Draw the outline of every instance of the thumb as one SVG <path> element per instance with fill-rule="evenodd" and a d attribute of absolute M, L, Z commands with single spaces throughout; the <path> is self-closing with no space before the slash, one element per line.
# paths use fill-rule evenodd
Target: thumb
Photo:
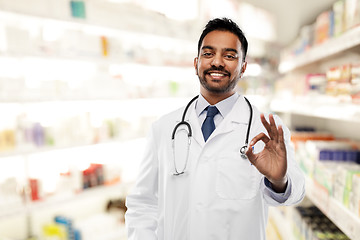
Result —
<path fill-rule="evenodd" d="M 254 166 L 256 162 L 256 155 L 253 153 L 254 147 L 250 145 L 247 150 L 246 153 L 245 153 L 249 160 Z"/>

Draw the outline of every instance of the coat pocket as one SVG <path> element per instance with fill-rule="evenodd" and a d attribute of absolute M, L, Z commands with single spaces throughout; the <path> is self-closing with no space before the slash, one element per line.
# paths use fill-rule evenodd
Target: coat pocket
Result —
<path fill-rule="evenodd" d="M 234 200 L 247 199 L 251 199 L 255 197 L 259 190 L 259 174 L 256 168 L 252 165 L 246 160 L 241 159 L 239 155 L 239 157 L 230 158 L 224 158 L 218 159 L 217 165 L 216 182 L 216 192 L 219 197 L 223 199 Z"/>

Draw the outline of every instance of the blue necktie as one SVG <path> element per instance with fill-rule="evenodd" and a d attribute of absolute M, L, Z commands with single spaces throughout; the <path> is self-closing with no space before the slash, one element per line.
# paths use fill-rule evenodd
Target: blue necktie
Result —
<path fill-rule="evenodd" d="M 209 137 L 214 130 L 215 128 L 214 120 L 214 116 L 219 113 L 219 110 L 214 106 L 208 106 L 207 109 L 207 115 L 204 122 L 203 121 L 202 130 L 203 134 L 205 142 L 206 142 Z"/>

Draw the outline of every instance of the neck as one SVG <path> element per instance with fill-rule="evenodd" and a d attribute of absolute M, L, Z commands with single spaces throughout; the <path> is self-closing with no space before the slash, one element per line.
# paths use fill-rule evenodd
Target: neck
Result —
<path fill-rule="evenodd" d="M 219 102 L 231 96 L 236 92 L 234 91 L 232 91 L 224 93 L 212 93 L 201 91 L 201 94 L 206 100 L 210 105 L 214 105 Z"/>

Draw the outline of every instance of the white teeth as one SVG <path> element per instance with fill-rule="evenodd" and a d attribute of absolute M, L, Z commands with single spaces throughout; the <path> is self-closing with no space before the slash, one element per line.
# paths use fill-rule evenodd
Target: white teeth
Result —
<path fill-rule="evenodd" d="M 210 75 L 215 77 L 219 77 L 224 76 L 224 74 L 218 73 L 211 73 Z"/>

